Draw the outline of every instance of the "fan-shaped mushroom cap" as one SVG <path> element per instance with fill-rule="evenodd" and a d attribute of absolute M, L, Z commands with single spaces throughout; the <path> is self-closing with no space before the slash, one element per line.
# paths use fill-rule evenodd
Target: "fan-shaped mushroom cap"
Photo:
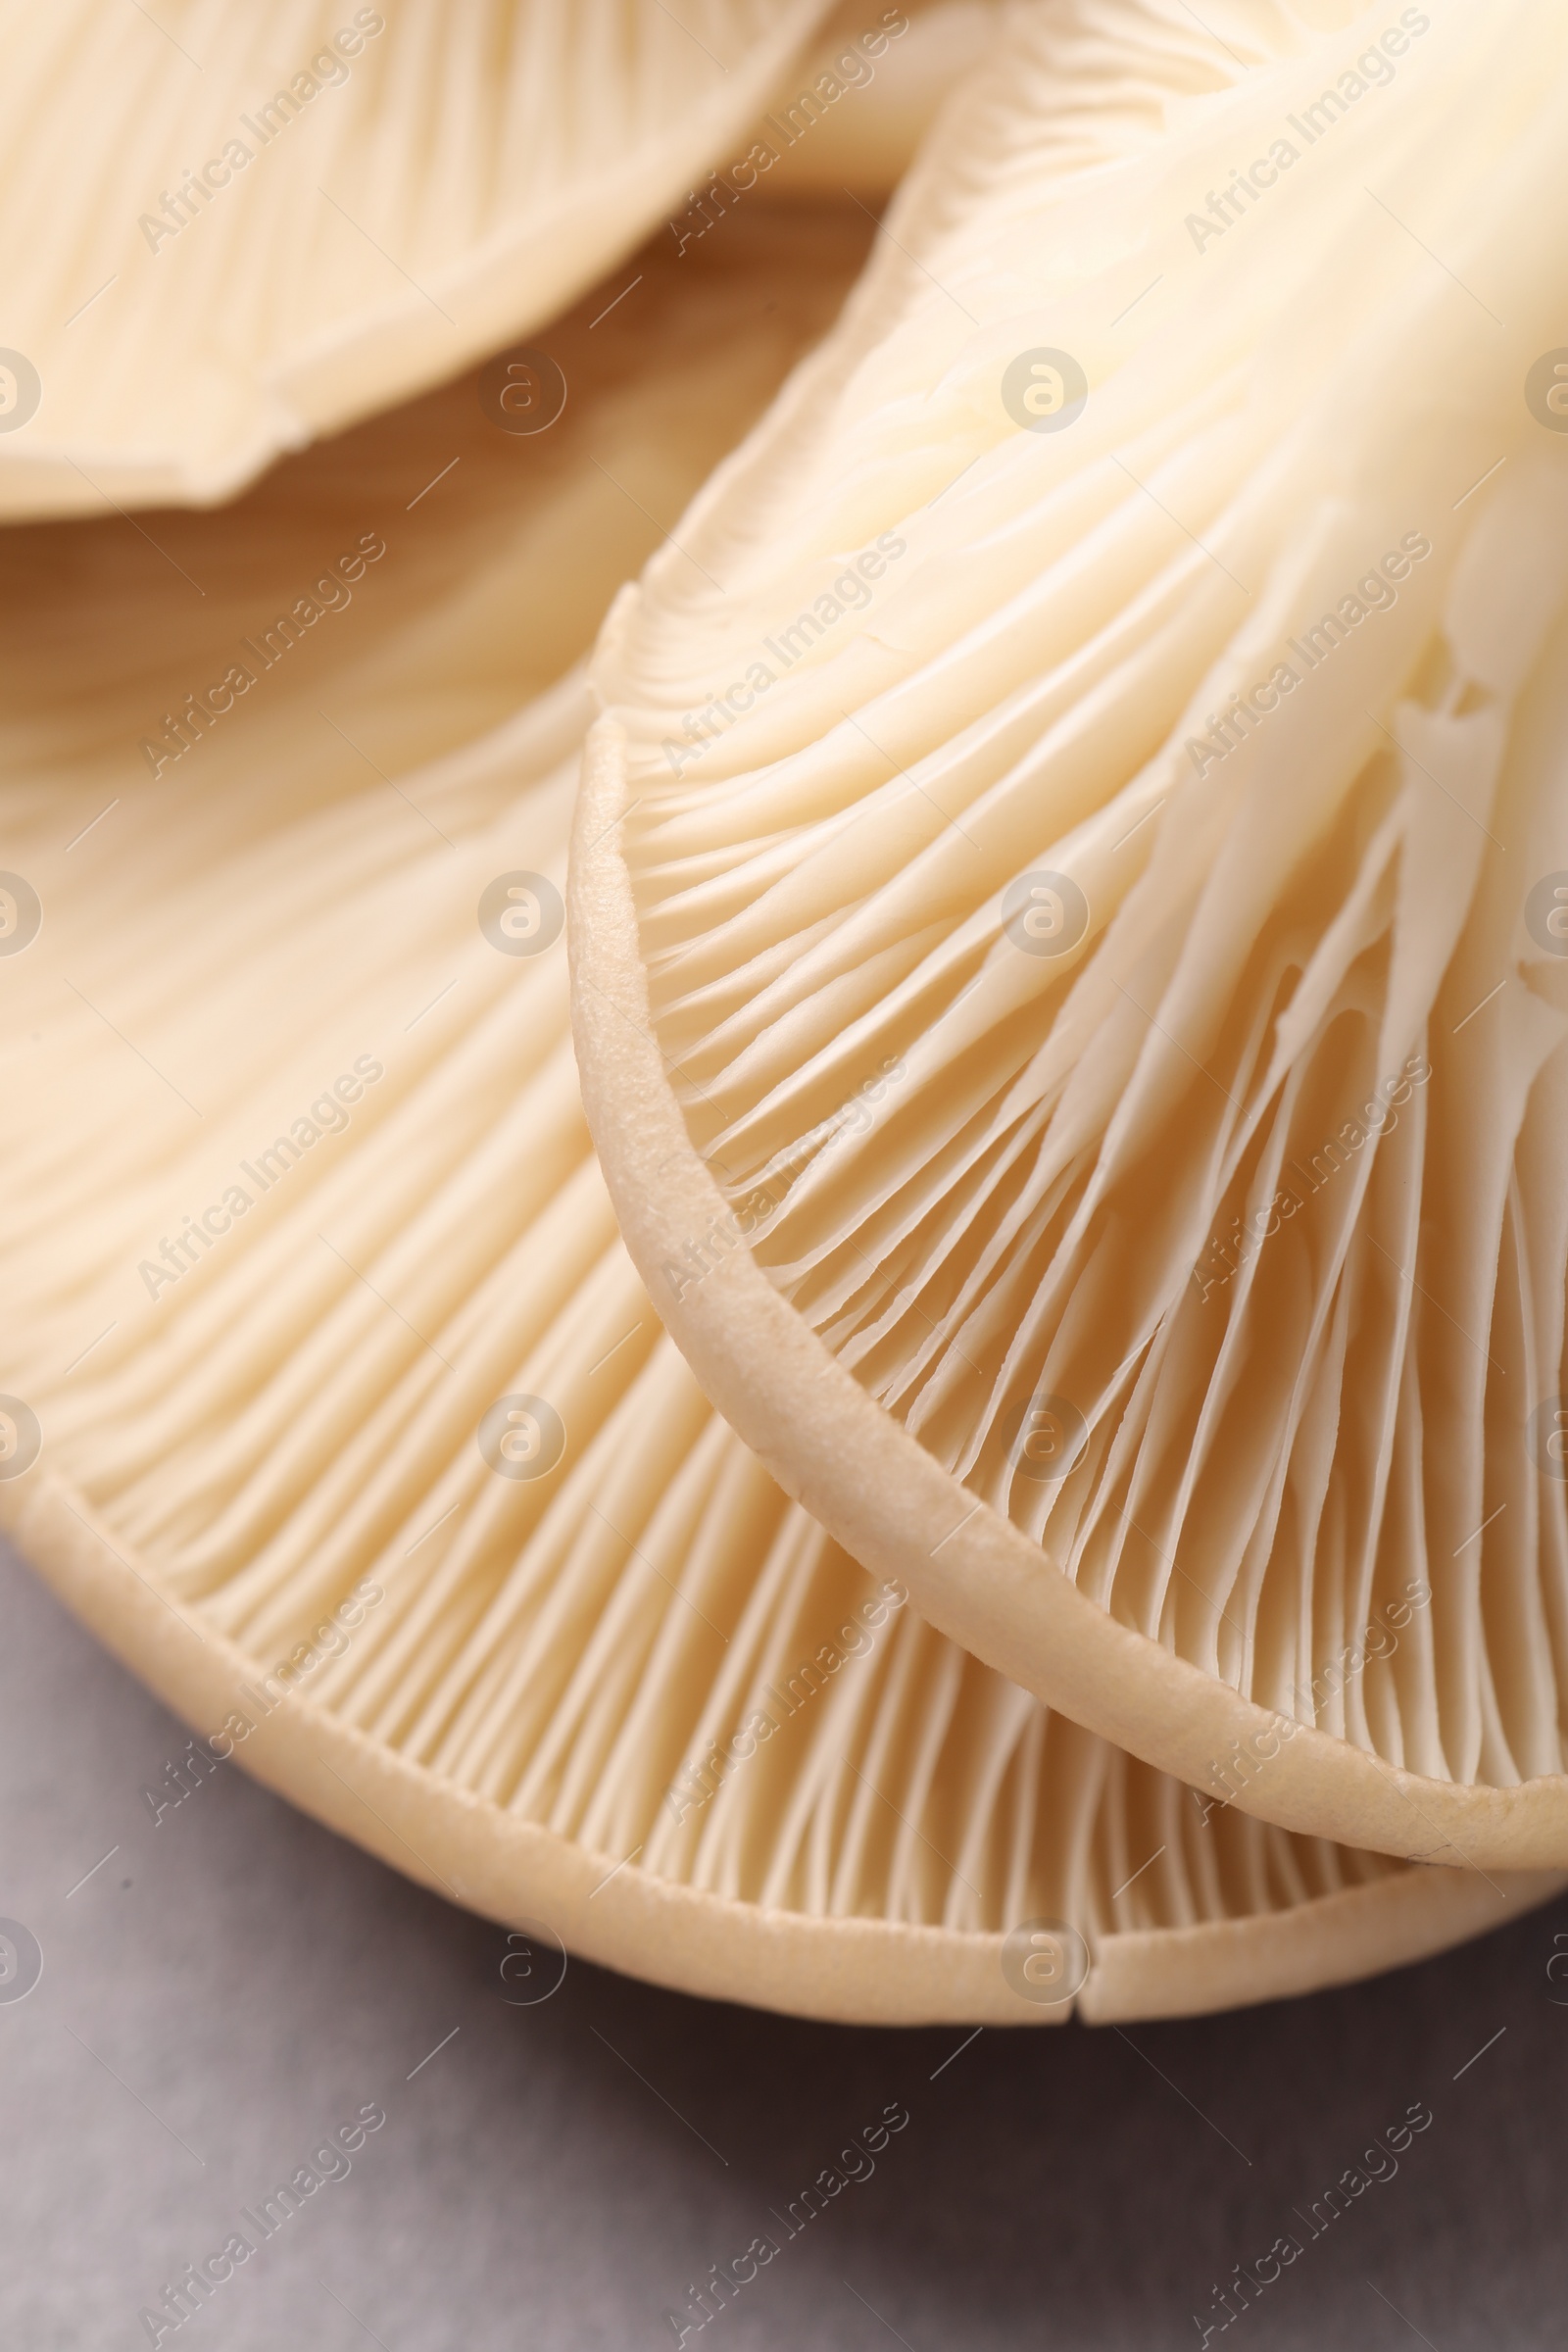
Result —
<path fill-rule="evenodd" d="M 304 0 L 255 11 L 224 0 L 184 0 L 160 12 L 59 0 L 47 10 L 9 8 L 0 107 L 0 215 L 8 260 L 0 373 L 0 514 L 36 514 L 225 500 L 274 457 L 442 381 L 560 312 L 689 197 L 691 179 L 741 134 L 828 14 L 828 0 L 400 0 L 395 10 Z"/>
<path fill-rule="evenodd" d="M 951 1636 L 1094 1729 L 1194 1782 L 1237 1742 L 1280 1744 L 1237 1800 L 1286 1825 L 1401 1852 L 1451 1847 L 1485 1866 L 1568 1857 L 1561 1696 L 1568 1680 L 1568 1532 L 1563 1358 L 1568 1028 L 1558 894 L 1568 901 L 1564 590 L 1568 575 L 1561 288 L 1568 242 L 1568 18 L 1544 4 L 1321 12 L 1246 0 L 1217 13 L 1085 0 L 1023 13 L 1014 43 L 933 137 L 837 330 L 703 496 L 607 626 L 596 675 L 608 706 L 582 806 L 574 924 L 586 1102 L 628 1245 L 706 1390 L 792 1493 Z M 698 1283 L 689 1250 L 728 1215 L 747 1237 Z"/>
<path fill-rule="evenodd" d="M 293 463 L 224 517 L 150 517 L 162 555 L 122 522 L 34 528 L 8 543 L 31 594 L 9 614 L 6 772 L 5 856 L 37 883 L 42 928 L 0 966 L 4 998 L 4 1521 L 69 1602 L 182 1713 L 196 1734 L 396 1866 L 511 1925 L 542 1922 L 575 1950 L 685 1988 L 843 2018 L 1054 2021 L 1074 1988 L 1096 2017 L 1192 2010 L 1301 1989 L 1405 1960 L 1511 1916 L 1548 1885 L 1405 1867 L 1271 1831 L 1115 1753 L 942 1640 L 790 1504 L 700 1396 L 618 1244 L 578 1103 L 555 905 L 587 694 L 573 677 L 468 749 L 460 739 L 548 651 L 541 575 L 564 632 L 592 630 L 593 581 L 560 563 L 607 470 L 641 502 L 608 495 L 593 529 L 628 568 L 697 476 L 833 299 L 832 245 L 778 223 L 662 279 L 625 345 L 562 343 L 575 397 L 553 468 L 518 491 L 510 442 L 462 437 L 467 386 Z M 385 553 L 183 758 L 150 778 L 136 752 L 147 644 L 205 687 L 213 647 L 263 626 L 280 583 L 304 582 L 346 524 L 390 516 Z M 68 656 L 86 644 L 96 683 L 72 698 Z M 138 550 L 139 575 L 117 572 L 111 531 Z M 449 448 L 459 470 L 407 513 Z M 758 329 L 734 335 L 751 285 Z"/>

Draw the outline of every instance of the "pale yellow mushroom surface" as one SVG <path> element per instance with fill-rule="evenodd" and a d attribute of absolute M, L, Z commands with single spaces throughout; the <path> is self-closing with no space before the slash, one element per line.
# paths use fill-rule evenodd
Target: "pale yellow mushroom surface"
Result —
<path fill-rule="evenodd" d="M 1405 1853 L 1424 1838 L 1485 1867 L 1568 1860 L 1568 1409 L 1563 1369 L 1568 1152 L 1568 18 L 1542 0 L 1389 6 L 1064 0 L 1012 12 L 1006 43 L 956 97 L 893 206 L 846 313 L 610 616 L 593 671 L 603 706 L 580 803 L 573 931 L 587 1107 L 629 1249 L 706 1390 L 794 1495 L 954 1639 L 1093 1729 L 1192 1782 L 1243 1756 L 1241 1805 L 1296 1829 Z"/>
<path fill-rule="evenodd" d="M 423 1883 L 530 1936 L 688 1989 L 839 2019 L 1022 2021 L 1174 2013 L 1281 1994 L 1403 1961 L 1512 1917 L 1550 1884 L 1405 1865 L 1274 1831 L 1118 1753 L 942 1638 L 793 1505 L 709 1405 L 659 1322 L 618 1238 L 577 1098 L 559 910 L 572 792 L 592 702 L 574 662 L 618 576 L 633 570 L 833 309 L 869 233 L 852 209 L 736 220 L 700 255 L 649 257 L 646 289 L 602 323 L 597 295 L 551 335 L 574 397 L 557 428 L 518 442 L 489 421 L 469 380 L 289 464 L 230 513 L 36 527 L 6 543 L 4 863 L 39 900 L 39 928 L 0 961 L 4 1079 L 5 1524 L 60 1593 L 182 1713 L 196 1737 Z M 210 688 L 251 646 L 256 676 L 224 706 Z M 173 756 L 185 686 L 212 715 Z"/>

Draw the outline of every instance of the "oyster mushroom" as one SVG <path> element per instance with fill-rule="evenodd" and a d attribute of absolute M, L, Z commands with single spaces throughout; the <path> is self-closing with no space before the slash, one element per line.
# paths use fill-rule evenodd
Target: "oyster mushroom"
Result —
<path fill-rule="evenodd" d="M 700 1395 L 618 1243 L 577 1100 L 556 912 L 576 760 L 591 705 L 575 674 L 470 743 L 517 683 L 519 641 L 535 662 L 594 624 L 595 582 L 559 564 L 606 469 L 639 494 L 593 509 L 600 561 L 635 565 L 655 529 L 641 505 L 680 499 L 833 299 L 832 250 L 821 223 L 741 228 L 692 275 L 666 262 L 625 345 L 562 341 L 575 396 L 555 467 L 519 490 L 509 442 L 464 439 L 448 504 L 408 505 L 476 411 L 463 386 L 293 463 L 222 518 L 161 516 L 134 576 L 119 570 L 117 521 L 22 532 L 8 632 L 6 853 L 37 879 L 42 928 L 4 963 L 6 1426 L 0 1515 L 58 1592 L 184 1716 L 196 1737 L 147 1801 L 172 1808 L 229 1757 L 407 1873 L 517 1930 L 508 1997 L 550 1988 L 556 1943 L 683 1988 L 841 2018 L 1033 2021 L 1183 2012 L 1305 1988 L 1408 1959 L 1512 1916 L 1551 1883 L 1412 1868 L 1260 1827 L 1210 1788 L 1200 1798 L 1077 1729 L 931 1631 L 790 1503 Z M 386 551 L 316 628 L 362 632 L 290 647 L 231 712 L 154 777 L 139 757 L 149 644 L 164 642 L 172 674 L 205 678 L 212 647 L 254 630 L 346 522 L 389 515 Z M 72 648 L 93 646 L 96 688 L 73 693 Z M 752 285 L 758 331 L 732 333 Z"/>
<path fill-rule="evenodd" d="M 1562 930 L 1568 464 L 1562 406 L 1568 24 L 1535 0 L 1484 11 L 1235 5 L 1209 14 L 1089 0 L 1033 10 L 934 133 L 840 322 L 610 617 L 595 671 L 604 704 L 579 810 L 573 931 L 585 1102 L 628 1247 L 708 1393 L 779 1479 L 876 1575 L 899 1575 L 935 1625 L 1055 1707 L 1189 1782 L 1270 1742 L 1236 1802 L 1297 1830 L 1494 1867 L 1568 1857 L 1561 1693 L 1568 1675 L 1563 1166 L 1568 1052 Z"/>

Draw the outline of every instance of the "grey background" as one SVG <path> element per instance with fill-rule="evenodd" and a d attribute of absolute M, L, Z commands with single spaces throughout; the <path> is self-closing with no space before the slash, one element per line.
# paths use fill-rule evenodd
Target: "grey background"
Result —
<path fill-rule="evenodd" d="M 1197 2345 L 1215 2282 L 1260 2255 L 1387 2125 L 1423 2099 L 1436 2117 L 1390 2181 L 1364 2194 L 1216 2343 L 1273 2348 L 1561 2346 L 1568 2255 L 1560 2210 L 1568 2127 L 1568 1986 L 1545 1974 L 1568 1908 L 1560 1903 L 1460 1951 L 1360 1987 L 1213 2019 L 1135 2028 L 981 2034 L 956 2057 L 963 2032 L 832 2029 L 687 1999 L 575 1962 L 542 2006 L 508 2007 L 504 1933 L 422 1892 L 226 1767 L 156 1828 L 142 1793 L 183 1746 L 185 1732 L 10 1557 L 0 1553 L 0 1914 L 25 1922 L 44 1948 L 44 1976 L 26 1999 L 0 2007 L 0 2322 L 24 2352 L 110 2352 L 148 2341 L 137 2316 L 178 2267 L 218 2250 L 239 2216 L 368 2101 L 385 2107 L 387 2124 L 170 2342 L 213 2352 L 435 2352 L 672 2345 L 688 2284 L 736 2255 L 890 2101 L 911 2117 L 878 2161 L 689 2344 L 859 2352 L 1036 2346 L 1097 2352 Z"/>

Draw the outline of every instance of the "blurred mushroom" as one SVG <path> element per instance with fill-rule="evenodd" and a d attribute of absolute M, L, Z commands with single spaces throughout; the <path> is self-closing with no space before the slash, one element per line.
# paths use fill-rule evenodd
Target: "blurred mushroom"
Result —
<path fill-rule="evenodd" d="M 0 385 L 0 514 L 30 515 L 226 500 L 274 458 L 449 378 L 561 312 L 688 200 L 692 181 L 739 135 L 828 15 L 828 0 L 401 0 L 394 10 L 296 0 L 259 12 L 222 0 L 180 0 L 161 13 L 63 0 L 47 11 L 12 9 L 0 112 L 0 217 L 9 263 Z M 547 412 L 557 394 L 521 351 L 497 395 L 523 420 Z"/>

